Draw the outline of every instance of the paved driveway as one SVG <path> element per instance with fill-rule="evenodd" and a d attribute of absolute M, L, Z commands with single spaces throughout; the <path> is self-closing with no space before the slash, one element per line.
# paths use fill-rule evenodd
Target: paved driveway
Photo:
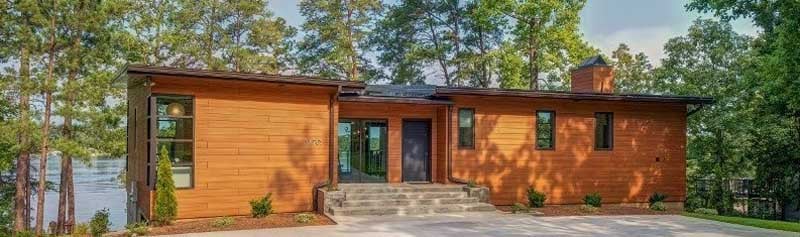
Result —
<path fill-rule="evenodd" d="M 798 233 L 769 230 L 672 215 L 650 216 L 603 216 L 581 217 L 535 217 L 527 215 L 502 214 L 498 213 L 467 213 L 460 214 L 425 216 L 391 217 L 339 217 L 335 219 L 340 225 L 330 226 L 321 226 L 220 232 L 178 235 L 186 237 L 199 237 L 222 236 L 228 237 L 295 236 L 321 237 L 326 236 L 359 237 L 388 236 L 396 237 L 417 236 L 455 236 L 460 237 L 483 236 L 712 236 L 786 236 L 799 237 Z"/>

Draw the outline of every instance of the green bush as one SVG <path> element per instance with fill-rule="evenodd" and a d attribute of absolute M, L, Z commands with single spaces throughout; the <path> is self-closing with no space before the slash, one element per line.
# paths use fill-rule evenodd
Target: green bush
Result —
<path fill-rule="evenodd" d="M 174 220 L 177 215 L 177 201 L 175 193 L 175 186 L 172 174 L 172 167 L 166 147 L 162 145 L 157 163 L 157 173 L 155 205 L 154 222 L 159 225 L 168 225 Z"/>
<path fill-rule="evenodd" d="M 535 208 L 539 208 L 544 206 L 544 203 L 546 199 L 546 195 L 543 193 L 537 192 L 533 187 L 529 187 L 527 191 L 527 194 L 529 207 Z"/>
<path fill-rule="evenodd" d="M 27 231 L 27 230 L 25 231 L 19 231 L 15 232 L 13 236 L 18 237 L 35 237 L 35 234 L 31 231 Z M 2 233 L 1 231 L 0 233 Z"/>
<path fill-rule="evenodd" d="M 309 213 L 299 213 L 294 216 L 294 220 L 298 223 L 310 223 L 314 221 L 315 217 L 313 214 Z"/>
<path fill-rule="evenodd" d="M 667 208 L 666 207 L 664 203 L 660 201 L 656 202 L 655 202 L 650 205 L 650 209 L 656 211 L 666 211 Z"/>
<path fill-rule="evenodd" d="M 266 217 L 272 213 L 271 197 L 271 193 L 267 193 L 264 198 L 257 199 L 250 201 L 251 209 L 251 213 L 253 217 L 258 218 Z"/>
<path fill-rule="evenodd" d="M 585 205 L 581 205 L 580 208 L 581 211 L 587 213 L 594 213 L 600 210 L 599 209 L 599 208 L 595 206 L 587 204 L 583 204 Z"/>
<path fill-rule="evenodd" d="M 468 180 L 466 185 L 468 186 L 466 187 L 473 188 L 477 187 L 477 184 L 475 180 L 473 179 L 469 179 L 471 180 Z"/>
<path fill-rule="evenodd" d="M 586 205 L 589 205 L 595 207 L 601 207 L 602 198 L 598 192 L 594 192 L 586 195 L 583 200 Z"/>
<path fill-rule="evenodd" d="M 655 192 L 650 196 L 648 201 L 651 206 L 655 203 L 660 202 L 664 202 L 668 196 L 665 194 L 657 192 Z"/>
<path fill-rule="evenodd" d="M 74 236 L 88 236 L 90 233 L 90 228 L 89 224 L 85 223 L 78 223 L 73 227 L 72 234 Z"/>
<path fill-rule="evenodd" d="M 518 203 L 514 203 L 511 207 L 511 212 L 515 214 L 518 213 L 524 213 L 529 212 L 530 208 L 524 205 L 525 204 Z"/>
<path fill-rule="evenodd" d="M 97 211 L 91 219 L 89 223 L 90 231 L 92 236 L 98 237 L 108 232 L 110 227 L 111 223 L 109 219 L 109 213 L 108 209 L 103 209 L 98 211 Z"/>
<path fill-rule="evenodd" d="M 698 208 L 694 210 L 694 212 L 699 214 L 714 215 L 718 215 L 718 211 L 714 209 L 706 208 Z"/>
<path fill-rule="evenodd" d="M 126 236 L 132 237 L 139 236 L 144 236 L 148 234 L 149 230 L 149 228 L 146 222 L 135 222 L 137 223 L 132 223 L 125 226 L 126 230 Z"/>
<path fill-rule="evenodd" d="M 235 219 L 231 217 L 223 217 L 213 220 L 213 221 L 211 225 L 215 228 L 223 228 L 228 227 L 234 224 L 235 223 Z"/>

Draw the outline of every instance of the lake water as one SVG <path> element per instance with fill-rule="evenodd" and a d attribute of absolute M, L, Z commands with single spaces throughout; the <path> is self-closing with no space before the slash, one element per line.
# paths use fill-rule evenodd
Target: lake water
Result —
<path fill-rule="evenodd" d="M 126 191 L 116 178 L 125 167 L 125 159 L 96 159 L 88 163 L 73 159 L 73 168 L 75 191 L 75 213 L 77 222 L 82 223 L 88 222 L 97 210 L 105 208 L 109 210 L 113 230 L 123 229 L 126 223 Z M 45 202 L 45 226 L 57 218 L 58 204 L 58 191 L 51 191 L 46 193 Z M 47 180 L 54 183 L 57 190 L 60 179 L 60 157 L 51 154 L 47 162 Z M 39 159 L 34 157 L 31 161 L 33 177 L 38 180 L 38 173 Z M 36 197 L 31 200 L 35 209 Z M 35 218 L 35 211 L 32 211 L 32 217 Z"/>

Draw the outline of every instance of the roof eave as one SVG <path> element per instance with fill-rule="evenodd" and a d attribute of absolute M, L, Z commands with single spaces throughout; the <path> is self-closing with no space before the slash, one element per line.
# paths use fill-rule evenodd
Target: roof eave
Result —
<path fill-rule="evenodd" d="M 686 104 L 713 104 L 713 98 L 705 97 L 666 96 L 648 95 L 623 95 L 605 94 L 583 93 L 559 93 L 549 92 L 527 91 L 497 90 L 464 89 L 460 88 L 443 88 L 441 87 L 436 89 L 436 96 L 443 96 L 465 95 L 472 96 L 499 96 L 548 99 L 592 100 L 601 101 L 616 101 L 639 102 L 681 103 Z"/>
<path fill-rule="evenodd" d="M 364 88 L 365 84 L 361 82 L 351 81 L 342 81 L 318 78 L 306 76 L 294 76 L 274 74 L 239 73 L 233 72 L 214 71 L 193 69 L 184 69 L 164 67 L 158 67 L 138 65 L 129 65 L 124 69 L 127 75 L 148 76 L 160 75 L 163 76 L 180 76 L 206 78 L 252 81 L 308 85 L 325 86 L 338 86 L 354 88 Z"/>

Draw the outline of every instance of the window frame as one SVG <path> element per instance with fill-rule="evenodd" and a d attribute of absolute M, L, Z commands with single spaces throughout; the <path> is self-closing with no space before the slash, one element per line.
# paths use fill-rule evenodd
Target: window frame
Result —
<path fill-rule="evenodd" d="M 556 114 L 555 110 L 536 110 L 535 119 L 535 138 L 534 145 L 535 149 L 540 150 L 555 150 L 556 144 Z M 550 141 L 551 147 L 539 147 L 539 124 L 540 126 L 539 119 L 539 113 L 551 113 L 550 132 Z"/>
<path fill-rule="evenodd" d="M 457 141 L 459 150 L 460 149 L 474 149 L 475 147 L 475 109 L 473 108 L 464 107 L 462 108 L 458 108 L 457 113 L 457 122 L 456 120 L 457 125 L 458 135 L 457 137 L 458 141 Z M 461 111 L 463 110 L 467 110 L 471 111 L 471 124 L 470 128 L 472 132 L 471 136 L 472 135 L 470 144 L 462 144 L 462 135 L 460 123 L 461 117 Z"/>
<path fill-rule="evenodd" d="M 196 160 L 196 127 L 197 123 L 196 118 L 196 108 L 197 104 L 195 95 L 191 94 L 151 93 L 153 109 L 148 110 L 155 114 L 148 115 L 152 128 L 152 132 L 150 136 L 153 142 L 151 144 L 155 145 L 151 153 L 153 156 L 152 162 L 156 165 L 160 149 L 159 143 L 163 142 L 180 143 L 191 143 L 191 161 L 189 185 L 188 187 L 176 187 L 176 190 L 190 190 L 195 188 Z M 192 133 L 191 139 L 158 138 L 160 118 L 183 119 L 191 119 Z M 176 116 L 162 115 L 158 115 L 158 101 L 159 97 L 184 97 L 191 100 L 191 115 Z M 154 178 L 153 185 L 153 189 L 155 189 L 156 177 L 157 170 L 152 170 L 151 174 Z"/>
<path fill-rule="evenodd" d="M 613 150 L 614 146 L 614 112 L 594 112 L 594 143 L 593 145 L 595 150 L 602 151 L 609 151 Z M 608 131 L 608 147 L 599 147 L 598 144 L 598 115 L 607 115 Z"/>

